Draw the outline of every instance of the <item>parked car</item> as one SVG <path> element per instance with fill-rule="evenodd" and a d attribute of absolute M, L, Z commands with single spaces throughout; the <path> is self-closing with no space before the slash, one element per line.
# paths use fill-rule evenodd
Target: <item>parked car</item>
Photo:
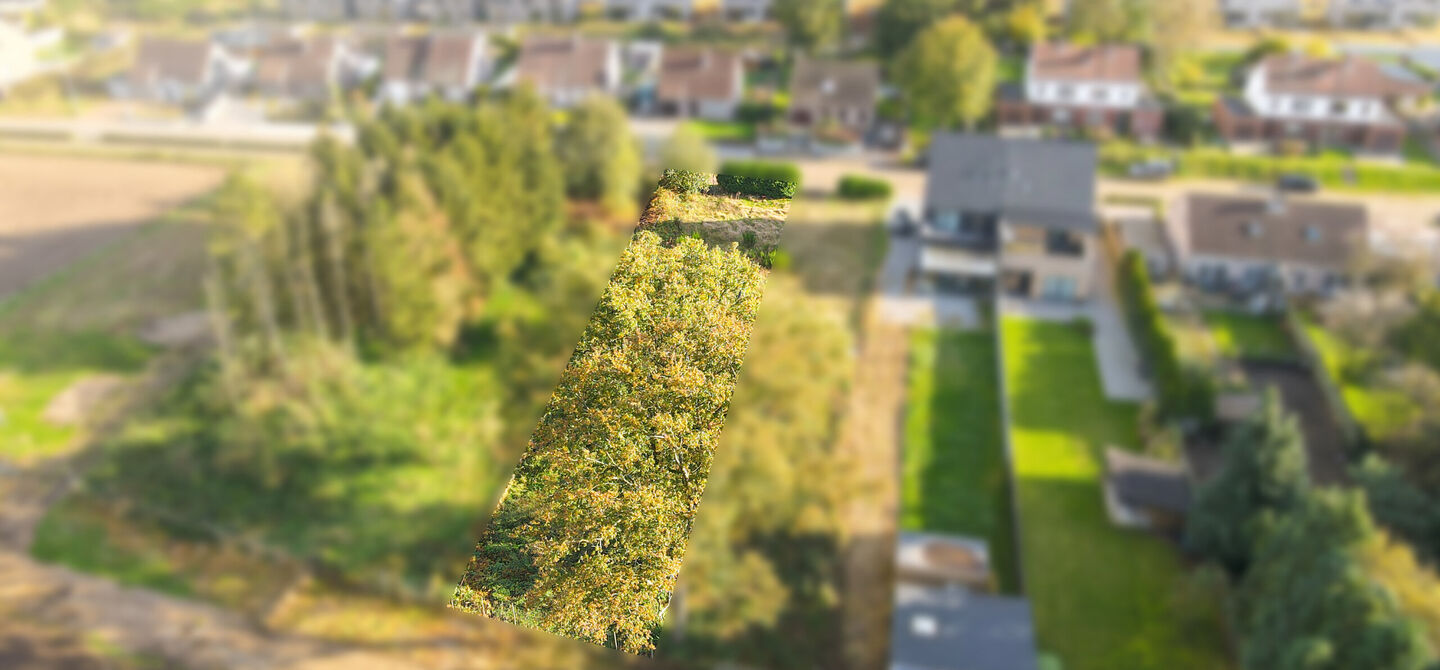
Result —
<path fill-rule="evenodd" d="M 1133 162 L 1127 167 L 1127 173 L 1130 178 L 1141 180 L 1161 180 L 1169 177 L 1174 173 L 1176 166 L 1174 159 L 1157 158 Z"/>
<path fill-rule="evenodd" d="M 1278 191 L 1293 193 L 1316 193 L 1319 189 L 1319 184 L 1316 179 L 1308 175 L 1297 173 L 1288 173 L 1279 175 L 1276 181 L 1276 187 Z"/>
<path fill-rule="evenodd" d="M 917 226 L 909 210 L 904 208 L 900 208 L 896 210 L 892 223 L 892 231 L 896 236 L 907 237 L 913 235 L 917 232 Z"/>

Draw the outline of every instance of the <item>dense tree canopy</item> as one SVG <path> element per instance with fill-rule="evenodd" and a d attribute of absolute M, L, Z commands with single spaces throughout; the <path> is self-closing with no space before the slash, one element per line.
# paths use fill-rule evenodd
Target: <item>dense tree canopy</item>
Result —
<path fill-rule="evenodd" d="M 913 115 L 918 120 L 944 128 L 960 125 L 971 128 L 990 111 L 995 88 L 998 57 L 982 30 L 977 25 L 962 17 L 956 16 L 944 20 L 926 29 L 900 53 L 892 76 L 902 91 Z"/>
<path fill-rule="evenodd" d="M 613 97 L 596 95 L 589 98 L 572 111 L 570 120 L 561 132 L 556 146 L 565 170 L 569 194 L 574 197 L 599 201 L 614 212 L 630 213 L 638 190 L 642 159 L 638 146 L 630 134 L 627 113 Z"/>
<path fill-rule="evenodd" d="M 958 0 L 886 0 L 876 11 L 874 34 L 875 48 L 882 59 L 887 60 L 899 54 L 922 32 L 957 9 Z"/>
<path fill-rule="evenodd" d="M 820 49 L 831 46 L 838 40 L 842 30 L 844 11 L 842 0 L 775 0 L 771 10 L 776 19 L 784 28 L 790 44 L 806 52 L 814 52 Z"/>
<path fill-rule="evenodd" d="M 1242 574 L 1250 564 L 1256 543 L 1268 524 L 1298 503 L 1309 487 L 1303 441 L 1295 418 L 1285 412 L 1274 390 L 1266 394 L 1262 412 L 1237 428 L 1225 441 L 1222 468 L 1216 476 L 1199 490 L 1187 529 L 1187 542 L 1193 550 L 1220 563 L 1234 575 Z"/>

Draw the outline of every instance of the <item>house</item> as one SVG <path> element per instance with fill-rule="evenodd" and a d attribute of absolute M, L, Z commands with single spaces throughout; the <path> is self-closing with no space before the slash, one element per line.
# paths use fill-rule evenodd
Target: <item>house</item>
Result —
<path fill-rule="evenodd" d="M 978 539 L 930 533 L 901 532 L 897 538 L 896 575 L 889 668 L 893 670 L 1037 670 L 1039 665 L 1030 606 L 1024 598 L 994 594 L 994 579 L 985 542 Z"/>
<path fill-rule="evenodd" d="M 256 92 L 265 96 L 315 101 L 325 100 L 347 83 L 353 83 L 355 78 L 345 76 L 352 71 L 346 68 L 356 61 L 347 45 L 336 37 L 321 36 L 311 39 L 296 39 L 269 45 L 257 54 L 251 80 Z"/>
<path fill-rule="evenodd" d="M 9 17 L 16 17 L 25 15 L 40 10 L 46 4 L 46 0 L 0 0 L 0 16 Z"/>
<path fill-rule="evenodd" d="M 1184 465 L 1159 460 L 1114 447 L 1108 447 L 1105 452 L 1105 480 L 1103 491 L 1105 506 L 1111 522 L 1122 527 L 1173 533 L 1181 533 L 1192 499 L 1190 477 Z"/>
<path fill-rule="evenodd" d="M 1319 59 L 1293 53 L 1267 56 L 1247 73 L 1242 97 L 1225 97 L 1216 102 L 1213 116 L 1218 131 L 1230 144 L 1279 144 L 1289 141 L 1314 146 L 1337 146 L 1363 153 L 1395 155 L 1403 150 L 1407 123 L 1396 114 L 1430 93 L 1430 86 L 1418 80 L 1399 78 L 1369 59 L 1353 56 L 1330 59 Z"/>
<path fill-rule="evenodd" d="M 479 4 L 477 8 L 480 20 L 505 25 L 531 22 L 538 23 L 571 23 L 579 17 L 581 0 L 477 0 Z"/>
<path fill-rule="evenodd" d="M 445 24 L 449 25 L 462 24 L 476 20 L 479 15 L 479 8 L 475 0 L 414 0 L 410 7 L 410 16 L 418 20 Z"/>
<path fill-rule="evenodd" d="M 618 91 L 621 84 L 621 56 L 619 46 L 612 41 L 574 35 L 558 37 L 535 35 L 529 37 L 522 43 L 516 65 L 516 78 L 519 83 L 530 85 L 555 108 L 570 108 L 592 94 L 612 94 Z"/>
<path fill-rule="evenodd" d="M 245 62 L 233 56 L 219 44 L 209 41 L 154 37 L 145 37 L 139 44 L 135 60 L 123 84 L 123 92 L 129 97 L 181 104 L 197 102 L 240 80 L 249 68 Z"/>
<path fill-rule="evenodd" d="M 452 101 L 461 101 L 491 75 L 492 63 L 485 34 L 475 31 L 441 32 L 425 36 L 392 35 L 385 43 L 380 95 L 382 99 L 397 104 L 403 104 L 434 94 Z"/>
<path fill-rule="evenodd" d="M 1061 300 L 1081 300 L 1089 296 L 1100 256 L 1095 202 L 1097 150 L 1091 143 L 941 133 L 931 138 L 920 265 L 921 275 L 940 288 L 996 287 L 1007 296 Z"/>
<path fill-rule="evenodd" d="M 1168 209 L 1167 228 L 1183 277 L 1206 289 L 1253 293 L 1277 289 L 1290 294 L 1328 294 L 1340 286 L 1368 246 L 1369 226 L 1365 206 L 1321 201 L 1288 201 L 1284 198 L 1192 193 L 1177 199 Z"/>
<path fill-rule="evenodd" d="M 350 7 L 348 0 L 282 0 L 281 6 L 284 14 L 292 20 L 299 21 L 337 22 L 351 18 Z"/>
<path fill-rule="evenodd" d="M 769 17 L 773 0 L 721 0 L 721 9 L 723 16 L 732 21 L 751 22 L 760 22 Z"/>
<path fill-rule="evenodd" d="M 1036 128 L 1045 127 L 1073 130 L 1103 129 L 1116 135 L 1131 136 L 1144 141 L 1154 141 L 1160 132 L 1164 117 L 1163 107 L 1148 94 L 1143 78 L 1140 47 L 1128 45 L 1081 46 L 1065 43 L 1036 44 L 1027 60 L 1023 85 L 1002 85 L 997 98 L 997 116 L 1002 127 Z"/>
<path fill-rule="evenodd" d="M 30 35 L 17 25 L 10 22 L 0 21 L 0 98 L 14 86 L 29 78 L 37 72 L 38 64 L 35 45 Z"/>
<path fill-rule="evenodd" d="M 795 63 L 791 74 L 788 119 L 793 125 L 814 130 L 836 131 L 851 141 L 858 141 L 865 138 L 875 122 L 875 108 L 879 97 L 880 77 L 876 63 L 823 60 L 801 57 Z"/>
<path fill-rule="evenodd" d="M 1398 29 L 1407 27 L 1433 24 L 1440 15 L 1440 0 L 1330 0 L 1329 21 L 1333 27 L 1370 27 L 1384 29 Z"/>
<path fill-rule="evenodd" d="M 666 19 L 689 20 L 693 12 L 693 0 L 605 0 L 604 5 L 607 16 L 617 20 L 625 21 L 646 22 L 657 21 Z"/>
<path fill-rule="evenodd" d="M 1239 28 L 1284 27 L 1296 26 L 1316 13 L 1315 0 L 1219 0 L 1220 13 L 1227 25 Z"/>
<path fill-rule="evenodd" d="M 675 47 L 666 48 L 661 57 L 655 101 L 660 110 L 665 113 L 719 120 L 732 119 L 741 101 L 744 83 L 744 69 L 740 56 L 734 53 L 706 47 Z"/>

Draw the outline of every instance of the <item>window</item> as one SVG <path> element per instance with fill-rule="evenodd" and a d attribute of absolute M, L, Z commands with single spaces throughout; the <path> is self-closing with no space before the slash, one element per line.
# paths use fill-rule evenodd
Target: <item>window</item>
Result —
<path fill-rule="evenodd" d="M 942 211 L 937 214 L 935 218 L 935 228 L 940 231 L 953 233 L 959 231 L 960 225 L 960 213 L 955 211 Z"/>
<path fill-rule="evenodd" d="M 1062 84 L 1057 87 L 1056 97 L 1062 101 L 1067 101 L 1071 99 L 1073 95 L 1073 90 L 1071 86 Z"/>
<path fill-rule="evenodd" d="M 1098 102 L 1106 102 L 1109 97 L 1109 89 L 1101 87 L 1094 90 L 1094 99 Z"/>
<path fill-rule="evenodd" d="M 1317 243 L 1321 241 L 1322 237 L 1322 231 L 1317 226 L 1313 225 L 1306 225 L 1303 230 L 1303 236 L 1306 242 L 1313 243 Z"/>
<path fill-rule="evenodd" d="M 1048 275 L 1043 278 L 1041 288 L 1041 297 L 1048 299 L 1063 300 L 1074 299 L 1077 295 L 1077 283 L 1074 277 L 1059 275 Z"/>

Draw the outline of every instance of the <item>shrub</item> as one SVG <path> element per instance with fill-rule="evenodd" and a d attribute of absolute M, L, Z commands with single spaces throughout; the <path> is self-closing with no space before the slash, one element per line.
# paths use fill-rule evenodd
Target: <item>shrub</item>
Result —
<path fill-rule="evenodd" d="M 1138 252 L 1131 250 L 1121 259 L 1118 282 L 1131 332 L 1149 366 L 1159 400 L 1159 412 L 1163 417 L 1173 419 L 1196 419 L 1207 422 L 1213 417 L 1214 391 L 1212 380 L 1200 371 L 1186 368 L 1181 363 L 1175 342 L 1168 329 L 1154 297 L 1147 268 L 1143 258 Z"/>
<path fill-rule="evenodd" d="M 839 182 L 838 195 L 842 198 L 851 200 L 888 199 L 893 193 L 892 185 L 888 181 L 857 175 L 844 175 Z"/>
<path fill-rule="evenodd" d="M 659 182 L 660 187 L 676 193 L 698 193 L 709 186 L 710 175 L 702 172 L 688 170 L 666 169 Z"/>
<path fill-rule="evenodd" d="M 779 108 L 772 103 L 766 102 L 747 101 L 741 103 L 736 110 L 735 118 L 738 122 L 753 124 L 764 124 L 776 120 L 780 114 Z"/>
<path fill-rule="evenodd" d="M 800 173 L 797 167 L 788 163 L 772 163 L 760 161 L 733 161 L 724 163 L 717 179 L 719 186 L 728 193 L 776 198 L 792 198 L 797 190 L 800 182 Z"/>

